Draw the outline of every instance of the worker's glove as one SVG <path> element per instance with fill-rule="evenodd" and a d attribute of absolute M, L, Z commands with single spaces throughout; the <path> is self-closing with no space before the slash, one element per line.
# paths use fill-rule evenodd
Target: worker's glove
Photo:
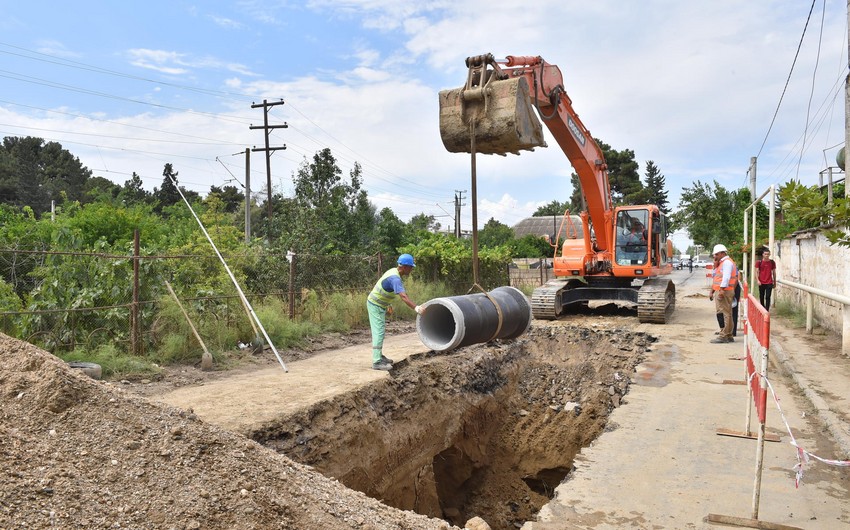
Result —
<path fill-rule="evenodd" d="M 419 305 L 416 305 L 414 309 L 416 313 L 420 315 L 424 314 L 425 310 L 425 308 Z"/>

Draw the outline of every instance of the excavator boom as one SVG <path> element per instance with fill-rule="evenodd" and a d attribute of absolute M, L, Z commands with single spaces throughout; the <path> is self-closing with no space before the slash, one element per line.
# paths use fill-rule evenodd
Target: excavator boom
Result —
<path fill-rule="evenodd" d="M 440 134 L 446 149 L 455 152 L 507 155 L 546 146 L 540 117 L 578 174 L 587 211 L 582 213 L 582 243 L 571 242 L 563 244 L 561 256 L 555 255 L 554 268 L 556 279 L 536 289 L 532 299 L 532 311 L 536 318 L 557 318 L 566 306 L 600 300 L 629 302 L 637 306 L 639 319 L 644 322 L 666 322 L 671 316 L 675 301 L 675 290 L 671 280 L 658 277 L 672 271 L 669 259 L 673 247 L 666 237 L 666 221 L 662 212 L 655 205 L 614 207 L 604 154 L 574 109 L 565 89 L 560 69 L 537 56 L 509 56 L 497 61 L 491 53 L 467 58 L 468 75 L 464 87 L 440 92 Z"/>

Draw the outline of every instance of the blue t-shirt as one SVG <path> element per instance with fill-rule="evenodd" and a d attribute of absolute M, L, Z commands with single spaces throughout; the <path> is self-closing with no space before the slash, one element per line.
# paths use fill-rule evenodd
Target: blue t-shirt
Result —
<path fill-rule="evenodd" d="M 405 290 L 402 282 L 400 276 L 392 275 L 385 279 L 381 284 L 381 286 L 385 291 L 395 293 L 397 294 L 405 292 Z"/>

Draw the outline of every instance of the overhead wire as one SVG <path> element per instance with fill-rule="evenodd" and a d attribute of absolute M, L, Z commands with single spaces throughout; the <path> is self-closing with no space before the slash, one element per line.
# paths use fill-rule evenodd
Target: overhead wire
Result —
<path fill-rule="evenodd" d="M 65 59 L 0 42 L 0 45 L 27 53 L 18 53 L 0 49 L 0 53 L 8 54 L 52 64 L 152 83 L 205 94 L 229 97 L 247 98 L 251 95 L 205 89 L 150 79 Z M 26 83 L 32 83 L 50 88 L 73 91 L 89 95 L 119 100 L 166 110 L 186 112 L 247 125 L 251 120 L 245 117 L 196 111 L 180 107 L 121 97 L 116 95 L 16 73 L 0 69 L 0 76 Z M 396 175 L 363 157 L 367 164 L 375 170 L 367 175 L 402 189 L 406 188 L 395 180 L 403 181 L 422 190 L 409 189 L 410 192 L 443 198 L 446 194 L 434 193 L 431 188 Z M 4 103 L 50 112 L 56 112 L 86 119 L 105 122 L 128 127 L 136 127 L 156 132 L 212 140 L 206 138 L 160 130 L 111 120 L 104 120 L 67 112 L 41 108 L 16 102 Z M 290 103 L 290 107 L 312 125 L 347 150 L 357 156 L 357 152 L 322 128 L 306 115 Z M 302 129 L 301 134 L 320 145 L 325 145 Z M 97 136 L 92 133 L 73 133 L 47 130 L 49 132 Z M 391 180 L 378 176 L 376 172 L 383 172 L 395 178 Z M 74 143 L 110 149 L 110 146 L 101 146 L 68 141 Z M 101 135 L 106 138 L 129 139 L 124 137 L 109 135 Z M 232 142 L 219 142 L 224 145 L 239 145 Z M 429 200 L 423 199 L 423 206 L 428 204 Z M 165 152 L 157 155 L 168 156 Z M 40 130 L 32 126 L 31 130 Z M 123 149 L 131 152 L 135 150 Z"/>
<path fill-rule="evenodd" d="M 777 117 L 783 100 L 791 79 L 803 42 L 814 7 L 817 0 L 812 0 L 812 2 L 796 52 L 787 78 L 774 114 L 761 146 L 756 156 L 757 159 L 763 150 Z"/>
<path fill-rule="evenodd" d="M 808 132 L 809 120 L 812 99 L 813 99 L 817 76 L 817 72 L 819 64 L 823 34 L 824 21 L 825 17 L 825 0 L 823 0 L 822 16 L 814 69 L 812 75 L 812 80 L 809 98 L 807 104 L 807 109 L 802 146 L 798 160 L 796 171 L 797 178 L 799 178 L 799 171 L 802 160 L 804 149 L 805 151 L 806 137 Z"/>

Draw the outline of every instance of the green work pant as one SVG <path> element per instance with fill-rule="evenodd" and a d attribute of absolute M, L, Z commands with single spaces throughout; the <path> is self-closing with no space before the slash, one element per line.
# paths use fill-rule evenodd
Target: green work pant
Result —
<path fill-rule="evenodd" d="M 385 334 L 385 328 L 387 309 L 379 306 L 367 300 L 366 304 L 369 317 L 372 339 L 372 359 L 373 363 L 379 362 L 382 356 L 382 350 Z"/>

